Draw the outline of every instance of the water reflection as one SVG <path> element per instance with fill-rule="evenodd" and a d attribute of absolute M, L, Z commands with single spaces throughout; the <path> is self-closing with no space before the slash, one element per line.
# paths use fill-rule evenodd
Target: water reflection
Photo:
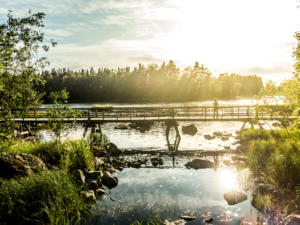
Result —
<path fill-rule="evenodd" d="M 238 184 L 235 180 L 233 171 L 220 169 L 216 173 L 213 169 L 191 170 L 177 168 L 175 169 L 136 169 L 128 168 L 117 174 L 119 181 L 119 185 L 104 196 L 102 200 L 98 201 L 96 206 L 97 210 L 97 218 L 90 219 L 89 224 L 131 224 L 136 220 L 145 220 L 152 216 L 159 214 L 163 220 L 170 218 L 175 220 L 179 219 L 181 215 L 192 215 L 198 217 L 193 221 L 187 223 L 192 224 L 205 224 L 204 219 L 207 216 L 212 216 L 216 220 L 211 224 L 220 224 L 222 220 L 228 224 L 239 224 L 243 221 L 252 219 L 250 211 L 251 206 L 248 200 L 234 206 L 229 206 L 223 197 L 224 193 L 231 189 L 239 190 Z M 118 202 L 111 201 L 110 198 L 118 200 Z M 172 164 L 171 157 L 167 164 Z"/>
<path fill-rule="evenodd" d="M 235 174 L 231 171 L 227 169 L 226 169 L 221 172 L 221 177 L 220 177 L 222 185 L 226 188 L 232 188 L 234 187 L 236 182 L 236 178 Z"/>

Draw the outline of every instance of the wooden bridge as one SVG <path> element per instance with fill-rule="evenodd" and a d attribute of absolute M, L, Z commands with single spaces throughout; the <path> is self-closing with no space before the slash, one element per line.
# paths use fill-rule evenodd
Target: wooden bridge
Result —
<path fill-rule="evenodd" d="M 61 118 L 65 123 L 76 121 L 80 123 L 89 123 L 118 122 L 134 122 L 161 121 L 165 122 L 170 120 L 175 121 L 238 121 L 249 122 L 258 117 L 256 106 L 244 105 L 239 105 L 231 106 L 221 106 L 216 110 L 210 106 L 171 107 L 123 107 L 89 108 L 72 108 L 82 112 L 82 115 L 75 118 Z M 40 108 L 28 112 L 24 118 L 16 118 L 12 120 L 20 122 L 35 123 L 48 123 L 49 121 L 48 115 L 46 109 Z M 273 112 L 280 111 L 287 111 L 284 106 L 268 106 L 260 105 L 259 108 L 271 109 Z M 278 116 L 270 117 L 264 114 L 260 114 L 261 119 L 281 119 Z"/>
<path fill-rule="evenodd" d="M 73 108 L 83 113 L 75 118 L 56 118 L 56 120 L 61 120 L 67 123 L 75 122 L 84 124 L 85 128 L 83 135 L 84 138 L 90 126 L 92 129 L 92 134 L 98 125 L 99 132 L 101 132 L 101 123 L 117 122 L 126 123 L 130 122 L 142 124 L 140 123 L 166 122 L 165 123 L 167 127 L 166 132 L 166 136 L 168 147 L 170 151 L 177 151 L 181 139 L 177 123 L 181 121 L 240 121 L 244 122 L 241 131 L 242 131 L 246 123 L 256 119 L 265 120 L 269 119 L 274 120 L 279 120 L 283 117 L 280 113 L 285 112 L 289 112 L 285 106 L 268 106 L 262 105 L 258 106 L 248 105 L 233 105 L 229 106 L 221 106 L 216 109 L 211 106 L 170 107 L 120 107 L 90 108 Z M 20 132 L 31 134 L 29 124 L 38 123 L 48 123 L 50 119 L 47 110 L 43 108 L 30 111 L 22 118 L 15 118 L 14 121 L 21 123 L 20 128 Z M 175 128 L 176 134 L 176 138 L 173 145 L 169 139 L 169 133 L 172 126 Z M 273 113 L 269 114 L 259 113 L 260 117 L 258 119 L 258 110 L 264 109 L 263 108 Z M 28 131 L 23 132 L 23 124 Z M 10 113 L 15 113 L 15 110 Z M 280 112 L 279 115 L 275 112 Z"/>

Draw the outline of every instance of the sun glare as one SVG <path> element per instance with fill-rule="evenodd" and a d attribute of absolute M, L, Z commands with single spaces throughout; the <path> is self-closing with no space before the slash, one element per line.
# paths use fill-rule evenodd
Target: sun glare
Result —
<path fill-rule="evenodd" d="M 225 170 L 221 173 L 221 177 L 220 177 L 222 185 L 226 188 L 232 188 L 235 184 L 236 180 L 236 176 L 230 171 L 229 170 Z"/>

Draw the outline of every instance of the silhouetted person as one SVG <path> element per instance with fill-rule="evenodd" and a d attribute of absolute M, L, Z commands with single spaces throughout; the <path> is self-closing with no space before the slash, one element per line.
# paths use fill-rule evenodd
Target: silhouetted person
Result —
<path fill-rule="evenodd" d="M 216 97 L 215 99 L 214 97 L 213 107 L 214 105 L 214 116 L 213 116 L 215 119 L 215 113 L 217 113 L 217 119 L 218 117 L 218 108 L 219 104 Z"/>

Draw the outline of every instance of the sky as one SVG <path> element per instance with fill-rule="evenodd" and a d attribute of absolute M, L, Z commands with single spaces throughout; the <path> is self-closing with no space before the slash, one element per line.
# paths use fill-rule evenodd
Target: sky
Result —
<path fill-rule="evenodd" d="M 57 68 L 68 68 L 77 70 L 83 68 L 115 68 L 128 66 L 132 69 L 140 63 L 146 65 L 152 63 L 160 64 L 173 60 L 180 69 L 191 66 L 197 61 L 207 67 L 216 76 L 222 73 L 234 73 L 244 75 L 257 75 L 262 77 L 263 81 L 272 80 L 277 83 L 292 77 L 294 60 L 292 54 L 297 42 L 293 36 L 296 31 L 300 31 L 300 8 L 296 8 L 300 4 L 299 0 L 171 0 L 52 0 L 0 0 L 0 24 L 6 23 L 8 10 L 12 10 L 15 17 L 24 17 L 30 8 L 33 13 L 42 12 L 46 13 L 44 33 L 46 38 L 55 40 L 58 44 L 55 48 L 51 48 L 46 54 L 51 64 L 47 69 Z M 39 54 L 44 57 L 44 52 Z"/>

